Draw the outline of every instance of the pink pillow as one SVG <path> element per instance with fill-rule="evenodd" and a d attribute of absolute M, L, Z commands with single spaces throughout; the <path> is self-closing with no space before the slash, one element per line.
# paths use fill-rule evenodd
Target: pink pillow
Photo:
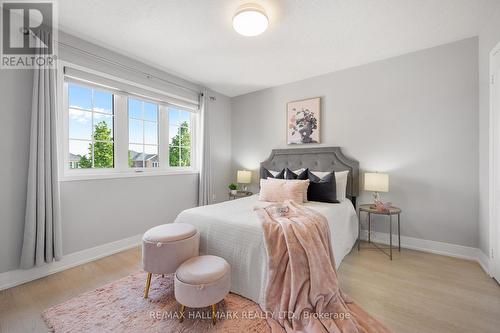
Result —
<path fill-rule="evenodd" d="M 268 180 L 273 181 L 284 182 L 282 181 L 291 182 L 307 182 L 307 183 L 309 186 L 309 180 L 288 179 L 284 179 L 268 178 Z M 306 186 L 304 186 L 303 191 L 303 202 L 308 202 L 307 194 L 308 190 L 308 186 Z"/>
<path fill-rule="evenodd" d="M 282 202 L 286 200 L 290 200 L 295 202 L 300 203 L 304 202 L 304 193 L 307 189 L 309 185 L 309 180 L 297 180 L 267 179 L 260 179 L 260 185 L 261 189 L 260 190 L 259 201 L 278 202 Z"/>

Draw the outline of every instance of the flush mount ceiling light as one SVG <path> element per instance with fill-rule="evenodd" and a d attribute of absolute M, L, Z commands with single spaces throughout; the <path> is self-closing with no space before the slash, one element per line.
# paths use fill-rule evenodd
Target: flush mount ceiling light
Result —
<path fill-rule="evenodd" d="M 233 27 L 235 31 L 244 36 L 256 36 L 264 32 L 267 28 L 269 23 L 268 18 L 265 12 L 264 8 L 256 4 L 246 4 L 239 7 L 233 19 Z"/>

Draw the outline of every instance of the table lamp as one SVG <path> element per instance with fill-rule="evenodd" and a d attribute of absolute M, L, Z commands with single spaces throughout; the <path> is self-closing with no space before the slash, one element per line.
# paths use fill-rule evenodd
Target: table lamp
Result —
<path fill-rule="evenodd" d="M 237 182 L 238 184 L 250 184 L 251 182 L 251 171 L 243 170 L 238 170 L 237 173 Z M 245 185 L 244 187 L 244 191 L 247 191 L 247 186 Z"/>
<path fill-rule="evenodd" d="M 367 191 L 373 192 L 374 203 L 380 200 L 379 192 L 389 192 L 389 175 L 384 173 L 380 173 L 374 172 L 376 173 L 364 173 L 364 190 Z"/>

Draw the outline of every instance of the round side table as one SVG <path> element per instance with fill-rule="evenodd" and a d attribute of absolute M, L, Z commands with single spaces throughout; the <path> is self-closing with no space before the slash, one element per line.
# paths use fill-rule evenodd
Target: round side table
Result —
<path fill-rule="evenodd" d="M 365 212 L 367 214 L 368 228 L 368 242 L 381 251 L 385 254 L 389 256 L 391 261 L 393 257 L 392 252 L 393 248 L 392 241 L 392 216 L 397 214 L 398 228 L 398 251 L 401 251 L 400 228 L 400 219 L 401 209 L 396 207 L 390 207 L 388 211 L 379 211 L 371 204 L 364 204 L 359 206 L 358 233 L 358 251 L 360 250 L 361 232 L 361 212 Z M 371 214 L 387 216 L 389 217 L 390 232 L 389 247 L 389 253 L 386 253 L 382 247 L 377 246 L 377 244 L 371 242 Z"/>
<path fill-rule="evenodd" d="M 253 195 L 253 193 L 249 191 L 239 191 L 235 194 L 233 194 L 229 193 L 229 200 L 232 200 L 240 198 L 247 197 Z"/>

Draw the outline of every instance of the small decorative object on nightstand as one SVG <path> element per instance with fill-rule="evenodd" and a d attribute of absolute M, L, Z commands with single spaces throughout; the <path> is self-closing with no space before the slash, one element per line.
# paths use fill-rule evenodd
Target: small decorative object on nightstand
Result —
<path fill-rule="evenodd" d="M 381 251 L 385 254 L 389 256 L 391 261 L 393 257 L 392 252 L 393 247 L 392 242 L 392 216 L 397 214 L 398 220 L 398 251 L 401 252 L 400 229 L 400 219 L 401 209 L 393 206 L 390 207 L 386 210 L 382 210 L 378 209 L 371 204 L 363 204 L 365 205 L 360 205 L 359 210 L 358 240 L 358 251 L 360 250 L 361 232 L 361 212 L 367 213 L 368 229 L 368 242 Z M 390 239 L 389 240 L 389 253 L 383 250 L 386 248 L 379 247 L 377 244 L 371 242 L 371 216 L 372 214 L 388 216 L 389 218 Z"/>
<path fill-rule="evenodd" d="M 229 199 L 232 200 L 249 196 L 253 195 L 254 194 L 250 191 L 237 191 L 236 194 L 233 194 L 231 191 L 229 194 Z"/>
<path fill-rule="evenodd" d="M 238 191 L 237 192 L 237 188 L 238 188 L 236 184 L 232 183 L 228 185 L 228 187 L 230 191 L 230 195 L 236 195 Z"/>

